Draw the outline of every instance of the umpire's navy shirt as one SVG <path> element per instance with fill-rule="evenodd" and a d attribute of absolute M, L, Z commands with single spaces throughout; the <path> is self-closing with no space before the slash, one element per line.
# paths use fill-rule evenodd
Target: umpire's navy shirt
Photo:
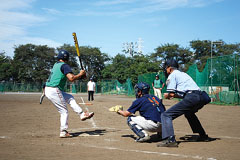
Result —
<path fill-rule="evenodd" d="M 161 113 L 165 111 L 165 109 L 164 105 L 163 105 L 158 97 L 147 94 L 148 95 L 144 95 L 141 97 L 136 99 L 132 104 L 127 111 L 129 111 L 131 113 L 135 114 L 136 111 L 139 111 L 140 115 L 145 118 L 145 119 L 154 121 L 155 122 L 161 122 Z M 160 113 L 157 108 L 148 98 L 152 98 L 151 97 L 155 98 L 159 103 L 159 105 Z"/>

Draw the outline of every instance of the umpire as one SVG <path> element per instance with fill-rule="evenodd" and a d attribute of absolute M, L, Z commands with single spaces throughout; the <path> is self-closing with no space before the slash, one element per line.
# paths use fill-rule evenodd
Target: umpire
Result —
<path fill-rule="evenodd" d="M 208 141 L 208 135 L 207 135 L 195 113 L 205 105 L 209 103 L 210 99 L 208 95 L 205 91 L 201 91 L 200 89 L 191 77 L 187 74 L 178 70 L 179 65 L 175 59 L 170 59 L 165 62 L 164 67 L 164 71 L 167 78 L 166 84 L 167 86 L 167 93 L 164 94 L 165 99 L 180 98 L 183 100 L 178 103 L 174 105 L 163 113 L 161 114 L 162 126 L 162 137 L 163 141 L 156 145 L 159 147 L 178 147 L 178 143 L 176 141 L 174 133 L 173 125 L 172 121 L 176 118 L 184 114 L 190 125 L 193 133 L 198 133 L 199 137 L 195 141 Z"/>

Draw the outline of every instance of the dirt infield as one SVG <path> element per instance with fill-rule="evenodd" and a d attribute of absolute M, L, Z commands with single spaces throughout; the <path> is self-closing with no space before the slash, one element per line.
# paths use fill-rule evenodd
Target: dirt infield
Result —
<path fill-rule="evenodd" d="M 72 138 L 64 139 L 58 138 L 59 134 L 59 114 L 50 101 L 45 98 L 42 105 L 39 104 L 40 93 L 38 94 L 0 94 L 0 124 L 1 128 L 0 133 L 0 159 L 13 160 L 64 160 L 62 159 L 77 160 L 81 159 L 88 160 L 106 160 L 110 159 L 123 160 L 141 160 L 145 159 L 154 160 L 177 160 L 181 159 L 192 160 L 198 159 L 209 160 L 238 160 L 240 155 L 240 106 L 219 106 L 209 104 L 197 113 L 202 124 L 210 137 L 216 140 L 209 142 L 192 142 L 181 140 L 180 138 L 187 135 L 193 135 L 186 119 L 182 116 L 173 121 L 177 140 L 180 143 L 178 148 L 162 148 L 156 147 L 159 140 L 155 134 L 151 134 L 151 141 L 148 143 L 136 143 L 134 140 L 135 135 L 129 128 L 126 123 L 126 118 L 108 111 L 109 108 L 115 105 L 123 105 L 126 110 L 134 99 L 125 96 L 109 95 L 96 95 L 92 106 L 81 106 L 85 110 L 94 111 L 95 115 L 93 119 L 82 122 L 69 106 L 69 131 L 75 136 Z M 74 97 L 80 104 L 82 96 L 86 102 L 87 94 L 78 94 Z M 167 109 L 177 101 L 164 100 L 164 103 Z"/>

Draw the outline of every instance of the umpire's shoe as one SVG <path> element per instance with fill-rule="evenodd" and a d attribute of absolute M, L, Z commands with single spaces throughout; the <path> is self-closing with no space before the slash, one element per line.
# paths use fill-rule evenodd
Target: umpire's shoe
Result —
<path fill-rule="evenodd" d="M 169 137 L 158 144 L 157 143 L 157 147 L 178 147 L 178 144 L 175 139 L 175 136 L 171 136 Z"/>
<path fill-rule="evenodd" d="M 206 133 L 205 135 L 201 135 L 195 140 L 198 142 L 206 142 L 211 141 L 211 137 L 210 139 Z"/>

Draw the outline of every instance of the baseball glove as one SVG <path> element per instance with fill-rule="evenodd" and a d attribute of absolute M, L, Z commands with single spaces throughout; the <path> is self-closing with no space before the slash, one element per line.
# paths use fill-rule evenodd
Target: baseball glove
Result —
<path fill-rule="evenodd" d="M 109 107 L 109 111 L 114 112 L 118 112 L 119 110 L 123 110 L 123 106 L 119 105 L 115 105 L 117 106 L 114 106 L 110 108 Z"/>

